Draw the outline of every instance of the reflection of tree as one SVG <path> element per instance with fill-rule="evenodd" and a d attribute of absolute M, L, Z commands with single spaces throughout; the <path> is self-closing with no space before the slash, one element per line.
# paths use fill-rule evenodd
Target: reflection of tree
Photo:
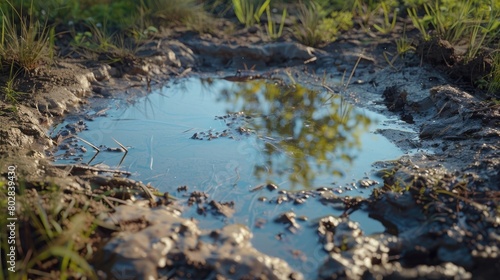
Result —
<path fill-rule="evenodd" d="M 307 89 L 299 85 L 289 86 L 278 86 L 262 80 L 255 80 L 250 82 L 236 83 L 228 89 L 222 91 L 221 98 L 230 103 L 234 104 L 249 116 L 254 116 L 251 128 L 256 131 L 265 144 L 265 166 L 256 167 L 254 173 L 260 177 L 268 172 L 278 174 L 286 170 L 293 169 L 288 178 L 292 185 L 300 184 L 306 187 L 310 187 L 318 172 L 327 172 L 333 175 L 342 175 L 342 165 L 350 164 L 353 159 L 353 150 L 360 148 L 360 134 L 370 126 L 370 119 L 356 111 L 339 97 Z"/>

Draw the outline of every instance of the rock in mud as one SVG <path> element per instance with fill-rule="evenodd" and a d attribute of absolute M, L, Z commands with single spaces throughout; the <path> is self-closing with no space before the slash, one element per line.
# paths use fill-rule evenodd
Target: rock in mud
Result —
<path fill-rule="evenodd" d="M 99 260 L 96 265 L 101 277 L 121 279 L 128 277 L 132 279 L 157 279 L 162 277 L 180 279 L 302 279 L 302 275 L 294 271 L 281 259 L 265 255 L 256 250 L 251 243 L 252 233 L 244 226 L 236 224 L 229 225 L 221 229 L 205 233 L 200 230 L 193 221 L 180 217 L 180 212 L 172 208 L 163 206 L 152 209 L 139 207 L 131 205 L 116 207 L 115 213 L 107 219 L 105 223 L 113 223 L 117 225 L 128 225 L 128 231 L 123 231 L 116 235 L 104 246 Z M 134 229 L 133 224 L 139 225 Z"/>
<path fill-rule="evenodd" d="M 442 138 L 452 140 L 459 139 L 463 139 L 481 130 L 483 126 L 483 121 L 474 114 L 474 105 L 478 103 L 478 100 L 469 94 L 449 86 L 441 86 L 430 89 L 430 98 L 434 107 L 433 109 L 437 112 L 434 116 L 426 121 L 421 127 L 420 136 L 423 139 L 429 139 Z"/>

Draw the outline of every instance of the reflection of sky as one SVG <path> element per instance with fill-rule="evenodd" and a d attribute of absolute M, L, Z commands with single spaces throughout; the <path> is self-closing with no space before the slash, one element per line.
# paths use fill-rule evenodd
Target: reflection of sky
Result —
<path fill-rule="evenodd" d="M 164 88 L 161 92 L 154 93 L 128 106 L 121 105 L 122 109 L 109 109 L 107 118 L 99 118 L 87 123 L 89 129 L 78 136 L 96 145 L 117 146 L 112 137 L 131 149 L 121 166 L 135 173 L 136 179 L 152 183 L 160 188 L 180 185 L 229 184 L 240 182 L 250 185 L 254 185 L 269 181 L 279 184 L 281 188 L 292 188 L 297 189 L 335 184 L 346 184 L 365 176 L 365 172 L 369 173 L 373 161 L 396 158 L 401 153 L 382 136 L 371 133 L 376 127 L 377 120 L 384 120 L 381 116 L 349 106 L 337 97 L 332 98 L 324 93 L 309 91 L 301 87 L 293 88 L 278 87 L 260 82 L 241 84 L 216 79 L 209 83 L 191 79 Z M 236 136 L 236 140 L 221 138 L 210 141 L 204 141 L 189 139 L 196 132 L 212 130 L 219 132 L 227 128 L 225 122 L 214 117 L 242 111 L 253 118 L 244 125 L 256 131 L 257 136 Z M 97 156 L 93 163 L 101 162 L 115 167 L 120 161 L 120 154 L 102 153 Z M 82 162 L 90 160 L 93 150 L 89 148 Z"/>
<path fill-rule="evenodd" d="M 328 215 L 340 215 L 340 212 L 311 198 L 304 206 L 287 203 L 277 205 L 257 201 L 260 196 L 276 196 L 266 191 L 249 192 L 250 189 L 269 180 L 279 185 L 281 189 L 302 189 L 310 187 L 347 185 L 370 174 L 371 164 L 378 160 L 388 160 L 400 156 L 401 152 L 382 136 L 372 133 L 385 118 L 380 115 L 349 106 L 336 97 L 330 99 L 324 93 L 308 91 L 302 88 L 286 89 L 256 82 L 241 85 L 223 80 L 213 80 L 212 84 L 195 79 L 189 79 L 171 85 L 138 100 L 133 104 L 124 104 L 122 100 L 111 104 L 106 117 L 97 118 L 93 121 L 86 121 L 89 129 L 77 135 L 97 146 L 118 147 L 113 138 L 130 149 L 120 168 L 133 172 L 132 178 L 177 195 L 176 188 L 183 185 L 189 186 L 189 191 L 198 190 L 203 191 L 216 201 L 234 201 L 236 213 L 228 222 L 215 219 L 200 219 L 200 228 L 218 228 L 226 223 L 241 223 L 251 228 L 254 234 L 253 244 L 264 253 L 283 258 L 307 275 L 314 276 L 314 271 L 321 263 L 325 255 L 317 241 L 317 233 L 307 222 L 301 222 L 302 228 L 294 237 L 280 225 L 276 225 L 271 221 L 279 214 L 292 209 L 298 216 L 305 215 L 312 220 Z M 258 136 L 236 136 L 237 139 L 218 138 L 210 141 L 189 139 L 196 132 L 212 130 L 221 131 L 227 128 L 225 122 L 214 117 L 241 111 L 253 117 L 246 126 L 255 130 Z M 352 216 L 353 220 L 360 222 L 362 229 L 369 233 L 384 230 L 379 223 L 368 218 L 364 212 L 357 211 Z M 122 157 L 122 153 L 101 152 L 91 164 L 102 163 L 116 168 Z M 292 249 L 299 249 L 308 257 L 307 263 L 290 256 Z M 268 220 L 264 229 L 254 228 L 257 218 L 264 218 Z M 95 152 L 88 146 L 82 162 L 88 162 Z M 184 210 L 184 217 L 197 217 L 194 208 Z M 274 235 L 285 232 L 285 239 L 278 242 Z M 349 195 L 369 195 L 368 190 L 363 194 L 357 191 Z M 58 160 L 57 163 L 74 162 L 70 160 Z M 344 176 L 334 176 L 335 171 L 341 172 Z"/>

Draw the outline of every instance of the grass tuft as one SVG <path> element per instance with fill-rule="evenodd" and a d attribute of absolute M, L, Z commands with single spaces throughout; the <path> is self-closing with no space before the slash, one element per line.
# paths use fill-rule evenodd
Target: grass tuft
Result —
<path fill-rule="evenodd" d="M 488 92 L 498 97 L 500 97 L 500 51 L 497 51 L 491 55 L 492 57 L 492 71 L 491 71 L 489 79 Z"/>
<path fill-rule="evenodd" d="M 234 12 L 239 22 L 245 25 L 245 27 L 250 27 L 256 23 L 260 23 L 260 19 L 262 15 L 266 10 L 269 6 L 271 0 L 265 0 L 262 4 L 260 0 L 232 0 Z"/>
<path fill-rule="evenodd" d="M 0 58 L 9 65 L 13 64 L 28 71 L 34 70 L 44 62 L 48 61 L 50 57 L 51 35 L 50 29 L 36 20 L 25 16 L 13 8 L 13 6 L 9 6 L 10 8 L 4 8 L 0 9 L 1 21 L 2 24 L 0 42 Z"/>
<path fill-rule="evenodd" d="M 320 24 L 323 18 L 318 11 L 318 5 L 314 2 L 310 2 L 310 4 L 306 4 L 301 1 L 298 6 L 298 13 L 297 17 L 299 21 L 299 23 L 295 25 L 294 34 L 298 41 L 306 45 L 311 46 L 317 46 L 323 41 L 323 37 L 319 29 Z"/>
<path fill-rule="evenodd" d="M 67 198 L 59 187 L 53 186 L 44 187 L 38 192 L 34 189 L 24 190 L 21 183 L 16 201 L 18 205 L 16 212 L 18 218 L 17 227 L 16 253 L 18 257 L 15 274 L 9 279 L 37 279 L 41 278 L 62 279 L 98 279 L 88 261 L 93 253 L 89 238 L 96 228 L 94 215 L 89 213 L 89 205 L 75 197 Z M 4 187 L 5 183 L 0 181 L 0 205 L 5 206 L 7 199 L 7 193 Z M 7 220 L 3 217 L 0 222 L 5 229 L 4 224 Z M 1 245 L 3 250 L 7 243 L 3 241 Z M 5 230 L 1 234 L 4 239 Z"/>
<path fill-rule="evenodd" d="M 204 10 L 203 5 L 199 4 L 197 0 L 185 0 L 181 1 L 177 0 L 141 0 L 140 8 L 144 17 L 151 19 L 153 26 L 164 26 L 166 27 L 178 24 L 188 25 L 192 29 L 198 31 L 203 31 L 207 28 L 209 28 L 210 22 L 210 18 L 207 12 Z"/>
<path fill-rule="evenodd" d="M 269 6 L 266 9 L 266 13 L 268 21 L 267 24 L 267 28 L 266 30 L 268 35 L 271 40 L 275 40 L 281 37 L 283 30 L 287 13 L 286 7 L 283 11 L 281 18 L 280 24 L 278 28 L 277 29 L 276 24 L 273 19 L 271 14 L 271 10 Z"/>

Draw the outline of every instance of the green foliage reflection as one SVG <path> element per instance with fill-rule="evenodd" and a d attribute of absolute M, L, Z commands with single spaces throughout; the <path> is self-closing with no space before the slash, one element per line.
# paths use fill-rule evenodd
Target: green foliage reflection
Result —
<path fill-rule="evenodd" d="M 226 102 L 241 106 L 241 110 L 247 115 L 254 117 L 250 128 L 255 130 L 259 140 L 264 143 L 262 148 L 265 158 L 265 165 L 255 167 L 254 174 L 260 178 L 269 178 L 272 174 L 289 173 L 288 179 L 292 186 L 312 187 L 314 180 L 319 172 L 339 176 L 343 175 L 343 166 L 350 165 L 361 145 L 360 138 L 361 133 L 367 130 L 371 122 L 369 118 L 355 110 L 339 96 L 334 96 L 318 91 L 311 90 L 299 85 L 288 86 L 272 84 L 263 80 L 236 83 L 229 89 L 224 90 L 221 95 Z"/>

